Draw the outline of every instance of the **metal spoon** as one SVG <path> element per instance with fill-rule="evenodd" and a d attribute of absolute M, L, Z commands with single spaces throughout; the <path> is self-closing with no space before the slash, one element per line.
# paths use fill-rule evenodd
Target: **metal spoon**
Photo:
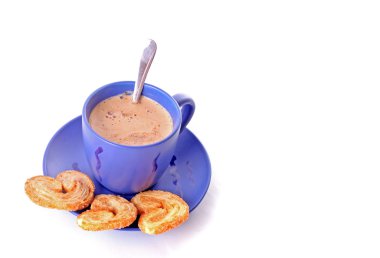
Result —
<path fill-rule="evenodd" d="M 157 48 L 156 42 L 153 40 L 149 40 L 149 45 L 144 49 L 142 57 L 141 56 L 139 71 L 137 80 L 135 84 L 134 90 L 132 96 L 132 103 L 138 103 L 144 84 L 146 78 L 150 67 L 155 55 Z"/>

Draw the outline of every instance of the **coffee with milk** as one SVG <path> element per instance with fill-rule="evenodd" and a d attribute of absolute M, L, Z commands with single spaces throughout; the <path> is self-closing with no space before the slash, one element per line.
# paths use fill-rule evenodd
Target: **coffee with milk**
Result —
<path fill-rule="evenodd" d="M 90 125 L 94 131 L 107 140 L 112 142 L 124 145 L 135 146 L 146 145 L 161 141 L 169 135 L 173 129 L 173 121 L 168 111 L 162 106 L 154 100 L 142 95 L 138 103 L 134 104 L 130 95 L 124 93 L 104 100 L 97 104 L 91 112 L 89 119 Z"/>

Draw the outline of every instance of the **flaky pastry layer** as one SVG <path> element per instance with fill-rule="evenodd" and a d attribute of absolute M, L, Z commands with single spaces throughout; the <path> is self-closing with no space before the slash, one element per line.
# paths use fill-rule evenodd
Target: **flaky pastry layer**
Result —
<path fill-rule="evenodd" d="M 84 212 L 80 214 L 77 218 L 77 222 L 80 227 L 86 230 L 92 231 L 109 230 L 114 229 L 118 229 L 126 227 L 133 223 L 136 219 L 137 215 L 137 211 L 136 207 L 132 203 L 125 199 L 119 196 L 108 194 L 100 194 L 102 195 L 97 195 L 91 205 L 91 209 Z"/>
<path fill-rule="evenodd" d="M 73 170 L 69 170 L 59 173 L 54 180 L 54 178 L 46 176 L 36 176 L 27 180 L 25 184 L 25 192 L 32 201 L 38 205 L 49 208 L 53 208 L 63 210 L 74 211 L 83 209 L 89 206 L 94 197 L 95 186 L 91 179 L 83 173 Z"/>
<path fill-rule="evenodd" d="M 168 192 L 156 190 L 142 192 L 133 197 L 131 201 L 138 209 L 140 216 L 138 223 L 140 230 L 148 234 L 159 234 L 175 228 L 185 222 L 189 216 L 189 205 L 181 198 L 178 195 Z"/>

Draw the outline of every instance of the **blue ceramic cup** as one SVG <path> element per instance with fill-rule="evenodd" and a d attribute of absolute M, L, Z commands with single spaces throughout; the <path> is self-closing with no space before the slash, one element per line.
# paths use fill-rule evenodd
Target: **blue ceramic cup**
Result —
<path fill-rule="evenodd" d="M 155 184 L 162 175 L 168 166 L 173 156 L 179 135 L 184 129 L 191 119 L 195 109 L 195 105 L 193 100 L 185 95 L 179 94 L 172 96 L 160 89 L 152 85 L 145 84 L 142 95 L 151 98 L 160 104 L 168 111 L 172 118 L 173 124 L 173 131 L 165 138 L 158 142 L 152 144 L 137 146 L 128 146 L 115 143 L 109 141 L 97 134 L 91 127 L 89 123 L 89 117 L 92 110 L 98 103 L 108 98 L 122 93 L 128 91 L 133 91 L 134 85 L 134 81 L 124 81 L 108 84 L 98 89 L 89 96 L 84 105 L 82 115 L 82 129 L 84 146 L 87 158 L 95 178 L 105 187 L 114 192 L 122 194 L 133 194 L 147 189 Z"/>

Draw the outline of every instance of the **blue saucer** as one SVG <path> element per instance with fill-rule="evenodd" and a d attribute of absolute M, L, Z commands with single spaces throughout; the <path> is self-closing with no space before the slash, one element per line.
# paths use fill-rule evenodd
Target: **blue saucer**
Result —
<path fill-rule="evenodd" d="M 179 138 L 176 151 L 169 166 L 160 179 L 151 189 L 168 191 L 176 194 L 182 197 L 188 204 L 191 211 L 195 209 L 202 200 L 208 189 L 211 178 L 211 168 L 208 155 L 201 143 L 187 128 L 181 134 Z M 95 185 L 95 194 L 115 194 L 97 182 L 93 176 L 85 155 L 82 137 L 82 133 L 81 116 L 75 118 L 63 126 L 53 137 L 50 141 L 45 151 L 43 162 L 43 173 L 47 176 L 54 177 L 61 171 L 74 169 L 82 172 L 91 177 Z M 121 230 L 139 230 L 136 222 L 128 227 Z M 130 200 L 134 195 L 120 195 Z M 76 215 L 83 211 L 73 212 Z"/>

